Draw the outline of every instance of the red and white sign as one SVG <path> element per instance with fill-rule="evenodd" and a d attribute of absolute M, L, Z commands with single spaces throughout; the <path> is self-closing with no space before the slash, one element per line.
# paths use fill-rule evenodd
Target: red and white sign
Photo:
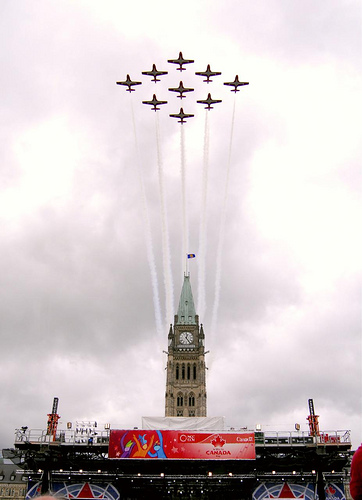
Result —
<path fill-rule="evenodd" d="M 232 459 L 251 460 L 255 459 L 255 442 L 254 433 L 236 433 L 222 432 L 218 433 L 170 430 L 140 430 L 111 430 L 109 448 L 109 458 L 118 459 L 142 458 L 149 459 Z"/>

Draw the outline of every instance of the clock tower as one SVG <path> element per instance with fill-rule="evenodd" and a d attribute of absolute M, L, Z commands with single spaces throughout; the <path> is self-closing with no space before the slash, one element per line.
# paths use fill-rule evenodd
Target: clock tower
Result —
<path fill-rule="evenodd" d="M 168 337 L 168 349 L 166 391 L 165 402 L 165 417 L 207 417 L 206 396 L 206 375 L 203 325 L 199 325 L 199 318 L 196 314 L 190 281 L 190 276 L 185 274 L 177 313 L 174 318 L 174 325 L 170 325 Z"/>

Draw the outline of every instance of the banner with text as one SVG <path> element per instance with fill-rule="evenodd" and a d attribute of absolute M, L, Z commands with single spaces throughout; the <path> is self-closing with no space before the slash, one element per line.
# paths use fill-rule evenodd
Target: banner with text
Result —
<path fill-rule="evenodd" d="M 149 459 L 232 459 L 255 460 L 255 444 L 254 433 L 237 433 L 225 432 L 215 433 L 168 430 L 110 430 L 109 458 L 116 459 L 144 458 Z"/>

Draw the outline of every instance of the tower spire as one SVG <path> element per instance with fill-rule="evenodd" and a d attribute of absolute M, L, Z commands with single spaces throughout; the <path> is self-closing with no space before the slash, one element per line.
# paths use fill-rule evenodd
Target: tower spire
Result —
<path fill-rule="evenodd" d="M 181 293 L 179 303 L 177 314 L 177 320 L 175 317 L 175 324 L 179 325 L 182 324 L 198 324 L 198 317 L 196 313 L 190 280 L 190 275 L 185 273 L 184 275 L 184 279 Z"/>

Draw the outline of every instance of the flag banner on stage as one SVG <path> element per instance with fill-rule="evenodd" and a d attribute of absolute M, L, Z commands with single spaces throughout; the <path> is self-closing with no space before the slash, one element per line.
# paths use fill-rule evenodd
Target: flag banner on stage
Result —
<path fill-rule="evenodd" d="M 255 442 L 254 433 L 235 433 L 227 432 L 213 433 L 167 430 L 140 430 L 111 430 L 108 456 L 112 459 L 196 459 L 218 460 L 225 459 L 255 460 Z"/>
<path fill-rule="evenodd" d="M 187 258 L 189 259 L 194 258 L 197 256 L 194 254 L 187 254 Z"/>

